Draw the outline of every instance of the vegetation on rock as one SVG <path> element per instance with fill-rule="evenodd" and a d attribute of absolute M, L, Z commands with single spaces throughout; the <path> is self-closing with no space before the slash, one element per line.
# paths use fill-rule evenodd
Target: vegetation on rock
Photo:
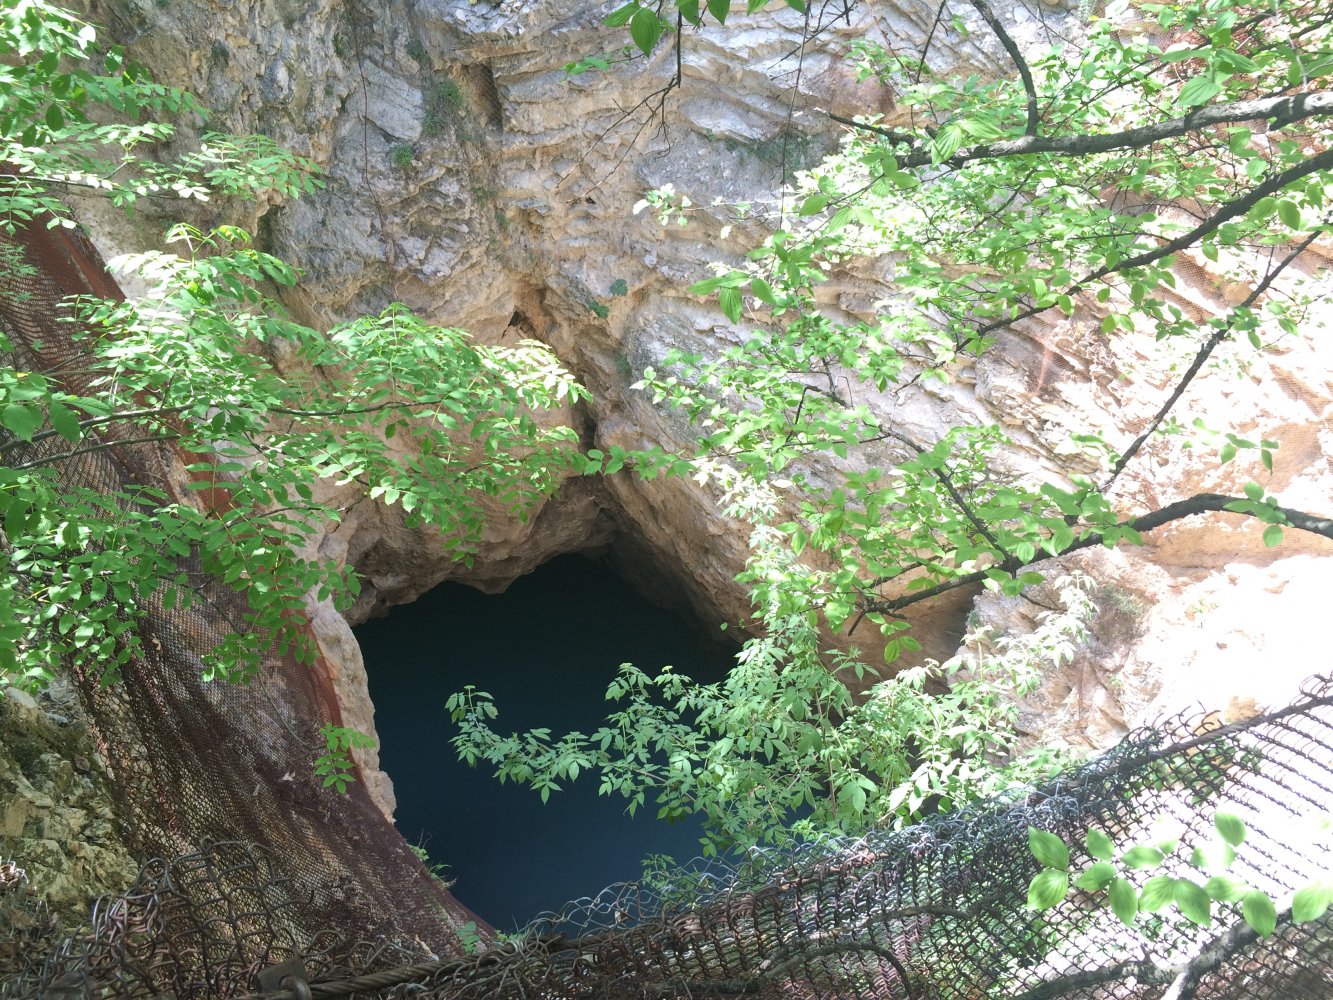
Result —
<path fill-rule="evenodd" d="M 890 86 L 899 104 L 892 126 L 873 116 L 849 120 L 842 149 L 800 175 L 769 237 L 689 290 L 711 297 L 744 337 L 716 356 L 676 353 L 643 374 L 642 389 L 691 418 L 700 436 L 696 454 L 592 454 L 589 471 L 629 465 L 645 476 L 687 473 L 720 489 L 728 512 L 752 524 L 752 560 L 743 578 L 755 597 L 756 632 L 725 684 L 703 688 L 667 671 L 654 679 L 628 666 L 607 693 L 619 705 L 602 731 L 552 738 L 546 730 L 506 737 L 495 730 L 496 706 L 471 689 L 452 700 L 460 752 L 547 793 L 590 769 L 634 807 L 652 801 L 664 817 L 700 809 L 710 820 L 714 847 L 785 838 L 813 827 L 857 831 L 951 805 L 1040 772 L 1043 761 L 1012 766 L 1004 695 L 1023 690 L 1022 673 L 1001 660 L 957 684 L 955 663 L 906 669 L 854 698 L 854 682 L 875 671 L 853 652 L 829 651 L 825 629 L 880 628 L 889 662 L 920 647 L 904 612 L 959 588 L 981 585 L 1012 595 L 1041 580 L 1049 564 L 1083 548 L 1141 543 L 1143 534 L 1199 512 L 1226 511 L 1250 517 L 1271 547 L 1294 529 L 1333 538 L 1333 519 L 1287 507 L 1265 487 L 1280 441 L 1240 433 L 1248 415 L 1236 412 L 1232 426 L 1208 427 L 1187 409 L 1191 383 L 1226 348 L 1260 355 L 1317 324 L 1307 250 L 1328 236 L 1333 179 L 1333 13 L 1295 0 L 1201 0 L 1107 5 L 1078 44 L 1025 53 L 986 0 L 972 0 L 954 28 L 989 32 L 1013 66 L 1007 78 L 937 77 L 925 51 L 907 55 L 864 40 L 854 54 L 860 76 Z M 1110 338 L 1143 331 L 1187 357 L 1137 428 L 1089 427 L 1073 443 L 1085 473 L 1037 476 L 1013 457 L 1004 427 L 960 424 L 934 439 L 914 439 L 872 405 L 905 384 L 953 381 L 1009 328 L 1063 322 L 1073 337 Z M 1148 509 L 1123 486 L 1157 441 L 1167 438 L 1228 463 L 1252 460 L 1252 480 L 1236 493 L 1198 492 Z M 676 47 L 675 76 L 641 108 L 658 114 L 681 82 L 680 55 L 696 27 L 726 24 L 731 4 L 631 1 L 607 17 L 646 58 L 662 43 Z M 829 275 L 858 267 L 891 276 L 895 291 L 870 320 L 851 319 L 818 291 Z M 1218 288 L 1238 289 L 1215 315 L 1202 315 L 1176 296 L 1176 264 L 1195 263 Z M 684 219 L 685 196 L 664 188 L 646 198 L 665 220 Z M 830 13 L 793 2 L 811 38 Z M 927 679 L 950 686 L 951 696 L 930 697 Z M 606 69 L 603 60 L 572 65 L 571 72 Z"/>
<path fill-rule="evenodd" d="M 311 486 L 319 478 L 360 484 L 369 498 L 400 506 L 409 520 L 439 526 L 446 547 L 464 557 L 482 529 L 484 502 L 521 514 L 550 493 L 577 458 L 571 430 L 539 421 L 540 411 L 581 398 L 582 390 L 541 345 L 481 348 L 460 331 L 430 326 L 399 305 L 321 333 L 289 320 L 268 290 L 295 284 L 293 268 L 254 247 L 247 233 L 226 225 L 209 232 L 178 224 L 165 237 L 173 252 L 151 251 L 125 258 L 117 266 L 144 279 L 148 293 L 131 300 L 82 300 L 69 307 L 81 359 L 56 371 L 32 370 L 33 347 L 12 330 L 0 332 L 0 684 L 39 687 L 58 666 L 82 666 L 109 679 L 140 650 L 136 623 L 153 609 L 191 605 L 203 577 L 218 579 L 248 599 L 248 618 L 204 658 L 204 676 L 243 681 L 273 648 L 311 654 L 304 610 L 310 595 L 346 603 L 357 593 L 354 574 L 315 553 L 318 541 L 343 512 L 318 500 Z M 0 215 L 9 307 L 22 311 L 23 280 L 36 266 L 24 253 L 26 230 L 75 224 L 58 194 L 70 188 L 102 192 L 127 209 L 143 198 L 205 199 L 218 194 L 289 198 L 319 185 L 314 165 L 260 137 L 205 134 L 197 145 L 164 162 L 156 151 L 178 136 L 170 120 L 205 115 L 188 94 L 158 84 L 114 48 L 98 51 L 93 27 L 42 0 L 22 0 L 0 12 L 0 127 L 8 169 L 0 178 Z M 172 447 L 203 503 L 146 482 L 110 495 L 61 477 L 67 464 L 108 449 Z"/>

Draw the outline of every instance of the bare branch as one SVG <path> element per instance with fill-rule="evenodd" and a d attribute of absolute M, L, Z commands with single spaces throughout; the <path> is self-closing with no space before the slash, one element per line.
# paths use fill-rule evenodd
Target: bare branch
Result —
<path fill-rule="evenodd" d="M 1027 118 L 1025 128 L 1025 136 L 1032 138 L 1036 138 L 1040 121 L 1036 89 L 1032 74 L 1018 46 L 1007 32 L 989 4 L 988 0 L 970 0 L 971 4 L 980 14 L 994 33 L 1016 66 L 1027 96 Z"/>

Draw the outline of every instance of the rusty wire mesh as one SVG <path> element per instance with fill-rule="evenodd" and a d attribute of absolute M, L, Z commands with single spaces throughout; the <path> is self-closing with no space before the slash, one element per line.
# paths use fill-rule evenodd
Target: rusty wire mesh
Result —
<path fill-rule="evenodd" d="M 312 766 L 324 748 L 320 726 L 341 721 L 329 662 L 298 663 L 292 655 L 272 654 L 254 684 L 209 684 L 201 679 L 201 656 L 246 621 L 243 597 L 195 573 L 199 597 L 189 609 L 148 606 L 138 629 L 141 653 L 122 669 L 120 682 L 107 686 L 96 669 L 77 673 L 77 688 L 111 778 L 126 841 L 139 858 L 174 858 L 216 839 L 264 843 L 273 849 L 272 865 L 296 904 L 281 911 L 290 935 L 304 943 L 325 930 L 411 944 L 420 956 L 435 957 L 421 941 L 445 954 L 464 953 L 456 928 L 475 917 L 432 879 L 359 783 L 341 797 L 321 787 Z M 18 369 L 48 373 L 70 392 L 87 393 L 94 376 L 75 337 L 70 295 L 121 296 L 94 247 L 76 231 L 37 225 L 12 237 L 0 237 L 7 260 L 20 253 L 28 267 L 0 267 L 0 318 L 13 350 L 6 362 Z M 55 462 L 62 487 L 123 496 L 130 487 L 151 487 L 180 502 L 196 502 L 185 488 L 180 458 L 168 444 L 139 443 L 86 452 Z M 245 992 L 250 980 L 239 973 L 221 976 L 205 995 Z M 117 442 L 115 425 L 106 426 L 97 445 Z M 112 996 L 158 996 L 158 992 L 127 989 Z M 123 947 L 137 956 L 141 934 Z M 33 447 L 59 450 L 69 446 L 48 441 Z M 52 457 L 37 451 L 22 458 Z"/>
<path fill-rule="evenodd" d="M 309 900 L 276 871 L 270 851 L 238 843 L 211 844 L 173 862 L 152 862 L 129 893 L 98 906 L 91 930 L 66 941 L 0 989 L 0 996 L 234 997 L 239 994 L 297 998 L 274 979 L 268 992 L 252 994 L 264 969 L 291 959 L 315 997 L 408 998 L 721 998 L 725 997 L 932 998 L 1267 998 L 1321 1000 L 1333 994 L 1333 927 L 1327 919 L 1295 926 L 1289 911 L 1292 890 L 1330 872 L 1329 848 L 1308 822 L 1333 810 L 1333 680 L 1311 681 L 1302 701 L 1282 711 L 1202 733 L 1198 718 L 1137 732 L 1104 757 L 1037 790 L 897 831 L 711 861 L 619 885 L 535 921 L 522 935 L 470 957 L 417 966 L 422 951 L 375 936 L 306 932 Z M 1171 816 L 1181 824 L 1186 845 L 1206 840 L 1217 807 L 1239 813 L 1249 829 L 1232 872 L 1278 901 L 1278 931 L 1262 940 L 1232 911 L 1203 928 L 1172 914 L 1140 918 L 1141 928 L 1127 932 L 1099 900 L 1078 892 L 1044 914 L 1025 907 L 1026 884 L 1038 868 L 1026 845 L 1029 824 L 1060 833 L 1072 846 L 1095 824 L 1124 844 L 1146 833 L 1148 820 Z"/>

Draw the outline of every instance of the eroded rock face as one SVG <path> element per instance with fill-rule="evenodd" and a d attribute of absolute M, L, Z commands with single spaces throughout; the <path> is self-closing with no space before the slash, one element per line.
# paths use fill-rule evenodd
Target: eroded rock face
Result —
<path fill-rule="evenodd" d="M 401 300 L 438 324 L 463 327 L 488 344 L 535 336 L 551 346 L 592 392 L 592 401 L 564 414 L 591 447 L 688 447 L 690 428 L 630 387 L 672 347 L 711 352 L 743 335 L 683 289 L 760 239 L 782 177 L 836 145 L 841 128 L 822 114 L 896 113 L 893 93 L 855 79 L 841 55 L 856 37 L 888 38 L 905 51 L 931 41 L 929 60 L 939 69 L 996 72 L 1005 58 L 981 24 L 965 38 L 935 27 L 937 4 L 916 0 L 864 4 L 798 57 L 802 20 L 791 11 L 688 34 L 680 91 L 667 100 L 665 129 L 621 118 L 675 69 L 664 50 L 648 65 L 569 77 L 564 66 L 607 45 L 598 20 L 612 5 L 574 9 L 548 0 L 402 0 L 372 7 L 278 0 L 206 6 L 115 0 L 92 10 L 162 78 L 194 88 L 232 130 L 263 129 L 323 164 L 329 185 L 319 194 L 254 215 L 270 247 L 306 272 L 289 304 L 298 317 L 320 325 Z M 1145 549 L 1076 557 L 1107 583 L 1094 639 L 1072 669 L 1054 675 L 1029 706 L 1035 730 L 1103 746 L 1129 727 L 1195 699 L 1276 702 L 1290 696 L 1290 678 L 1259 691 L 1278 675 L 1258 666 L 1280 656 L 1294 678 L 1320 666 L 1293 654 L 1331 547 L 1291 533 L 1281 550 L 1266 551 L 1253 527 L 1213 514 L 1156 533 Z M 745 620 L 750 609 L 734 578 L 745 559 L 745 531 L 718 517 L 712 496 L 692 482 L 640 482 L 622 473 L 599 482 L 572 482 L 526 524 L 496 516 L 470 570 L 449 561 L 430 533 L 405 529 L 397 511 L 361 504 L 323 540 L 323 554 L 356 564 L 368 581 L 354 621 L 452 578 L 495 591 L 560 551 L 601 551 L 658 595 L 671 592 L 711 622 Z M 1001 424 L 1017 443 L 1009 471 L 1058 477 L 1095 468 L 1070 435 L 1100 426 L 1119 447 L 1131 440 L 1173 384 L 1180 359 L 1145 333 L 1102 337 L 1095 305 L 1069 319 L 1044 319 L 1005 334 L 985 358 L 957 366 L 952 382 L 869 399 L 901 431 L 926 442 L 956 423 Z M 1234 347 L 1196 385 L 1189 410 L 1238 433 L 1284 441 L 1270 488 L 1291 505 L 1325 511 L 1333 491 L 1329 350 L 1313 337 L 1261 358 Z M 1161 504 L 1203 488 L 1233 491 L 1256 474 L 1254 463 L 1217 468 L 1214 455 L 1185 453 L 1168 441 L 1153 442 L 1117 486 L 1124 505 Z M 865 314 L 888 290 L 871 265 L 830 282 L 821 293 L 851 316 Z M 925 610 L 920 631 L 929 655 L 944 659 L 958 646 L 967 601 Z M 1180 301 L 1202 316 L 1220 309 L 1231 293 L 1196 263 L 1182 270 Z M 644 191 L 670 183 L 694 203 L 683 227 L 630 211 Z M 1063 5 L 1011 6 L 1012 33 L 1026 44 L 1039 38 L 1042 18 L 1077 29 Z M 1000 631 L 1030 626 L 1030 602 L 985 597 L 977 610 Z M 357 658 L 344 622 L 325 610 L 317 616 L 326 646 Z M 350 666 L 341 686 L 353 719 L 369 719 L 362 682 Z"/>
<path fill-rule="evenodd" d="M 8 864 L 0 866 L 0 935 L 23 941 L 36 933 L 49 942 L 61 926 L 67 929 L 81 925 L 93 900 L 101 894 L 130 884 L 138 868 L 116 833 L 114 808 L 104 764 L 94 745 L 76 695 L 68 683 L 59 679 L 37 697 L 9 688 L 0 702 L 0 843 L 6 856 L 22 869 L 32 893 L 45 904 L 48 912 L 15 906 L 13 876 Z M 27 960 L 31 955 L 0 955 L 0 965 L 12 959 Z"/>

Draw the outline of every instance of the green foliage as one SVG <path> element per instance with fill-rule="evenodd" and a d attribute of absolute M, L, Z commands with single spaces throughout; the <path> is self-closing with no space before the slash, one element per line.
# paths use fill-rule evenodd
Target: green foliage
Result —
<path fill-rule="evenodd" d="M 435 81 L 425 89 L 422 126 L 424 135 L 437 136 L 444 132 L 449 122 L 457 117 L 465 105 L 465 97 L 459 85 L 449 78 L 442 78 Z"/>
<path fill-rule="evenodd" d="M 182 224 L 166 235 L 175 251 L 129 255 L 119 265 L 142 276 L 150 291 L 136 300 L 77 302 L 86 367 L 79 394 L 68 391 L 54 374 L 13 367 L 10 342 L 0 335 L 0 424 L 6 432 L 0 446 L 0 684 L 37 688 L 61 665 L 79 665 L 108 679 L 141 650 L 138 623 L 151 610 L 192 606 L 209 579 L 243 596 L 246 608 L 236 630 L 201 657 L 206 679 L 248 680 L 271 651 L 310 656 L 304 609 L 310 596 L 345 607 L 357 592 L 349 571 L 317 556 L 317 542 L 343 511 L 319 498 L 327 484 L 355 484 L 371 500 L 400 506 L 408 524 L 438 526 L 446 549 L 464 559 L 481 533 L 486 508 L 522 513 L 553 490 L 566 469 L 583 465 L 569 428 L 543 428 L 536 411 L 580 398 L 583 392 L 542 346 L 527 342 L 509 350 L 477 347 L 461 331 L 430 326 L 399 305 L 322 333 L 291 321 L 268 291 L 296 283 L 293 268 L 250 245 L 248 234 L 232 226 L 204 232 Z M 99 56 L 115 75 L 98 75 L 80 67 L 94 57 L 94 31 L 76 18 L 36 0 L 26 0 L 1 15 L 0 48 L 12 57 L 0 70 L 0 127 L 22 175 L 0 177 L 0 205 L 11 228 L 50 211 L 52 225 L 65 221 L 64 209 L 45 187 L 78 178 L 125 205 L 146 191 L 192 197 L 264 191 L 286 196 L 314 187 L 310 164 L 273 149 L 267 140 L 208 136 L 174 163 L 142 162 L 133 151 L 142 140 L 172 134 L 150 116 L 198 112 L 190 97 L 155 84 L 112 52 Z M 170 444 L 188 458 L 189 496 L 134 485 L 108 493 L 60 480 L 62 463 L 118 444 Z M 319 773 L 330 787 L 346 787 L 353 734 L 331 730 Z M 391 458 L 384 442 L 406 438 L 409 458 Z M 12 247 L 0 263 L 15 270 L 29 267 Z M 137 124 L 111 125 L 122 114 Z"/>
<path fill-rule="evenodd" d="M 460 755 L 547 795 L 591 771 L 603 790 L 669 819 L 693 810 L 707 817 L 710 848 L 798 837 L 814 829 L 861 830 L 963 803 L 1050 762 L 1012 763 L 1012 700 L 1031 687 L 1038 664 L 1071 657 L 1090 605 L 1083 585 L 1063 585 L 1064 609 L 1036 631 L 1025 654 L 973 637 L 974 659 L 914 667 L 882 681 L 860 654 L 830 650 L 821 630 L 878 626 L 889 663 L 920 650 L 903 610 L 963 585 L 979 584 L 1011 596 L 1044 579 L 1041 564 L 1085 547 L 1141 543 L 1143 531 L 1186 513 L 1129 509 L 1118 481 L 1145 442 L 1162 433 L 1184 447 L 1215 447 L 1221 464 L 1253 457 L 1271 474 L 1276 441 L 1207 428 L 1188 412 L 1188 383 L 1224 342 L 1255 352 L 1299 330 L 1313 297 L 1299 288 L 1264 294 L 1314 233 L 1326 232 L 1333 166 L 1328 116 L 1275 109 L 1258 129 L 1252 107 L 1227 118 L 1227 102 L 1313 95 L 1333 74 L 1328 25 L 1307 5 L 1230 0 L 1137 4 L 1162 32 L 1122 30 L 1114 0 L 1105 18 L 1091 18 L 1086 43 L 1038 53 L 1007 78 L 942 77 L 916 57 L 863 39 L 853 53 L 859 74 L 891 88 L 898 106 L 893 129 L 871 116 L 853 124 L 839 149 L 793 179 L 768 235 L 741 258 L 730 256 L 686 291 L 715 298 L 720 316 L 744 330 L 735 346 L 710 356 L 676 350 L 645 370 L 638 387 L 695 426 L 693 451 L 588 452 L 585 472 L 691 475 L 752 529 L 750 564 L 741 578 L 754 596 L 754 634 L 725 683 L 700 686 L 668 669 L 653 676 L 627 664 L 607 694 L 616 708 L 593 734 L 500 734 L 490 696 L 471 688 L 450 700 Z M 1069 327 L 1090 337 L 1148 333 L 1195 359 L 1163 396 L 1160 414 L 1137 429 L 1085 427 L 1068 442 L 1090 471 L 1070 476 L 1019 474 L 1032 465 L 1001 425 L 963 423 L 922 439 L 883 419 L 870 402 L 931 382 L 946 386 L 992 348 L 1001 331 L 1043 314 L 1094 320 Z M 732 2 L 629 2 L 605 18 L 629 55 L 591 56 L 566 67 L 572 75 L 689 43 L 678 24 L 726 26 Z M 1208 260 L 1212 277 L 1254 292 L 1203 319 L 1176 296 L 1173 266 L 1186 253 Z M 853 320 L 821 286 L 830 275 L 892 271 L 894 286 L 875 316 Z M 1276 545 L 1293 519 L 1257 482 L 1226 507 L 1264 523 L 1264 542 Z M 699 212 L 688 191 L 663 183 L 633 207 L 666 225 L 687 226 Z M 1038 904 L 1065 897 L 1069 877 L 1054 865 L 1033 889 Z M 1116 875 L 1108 884 L 1117 912 L 1138 912 L 1138 888 Z M 1184 886 L 1170 900 L 1197 916 L 1204 900 Z M 1126 864 L 1157 864 L 1154 854 L 1138 852 Z"/>
<path fill-rule="evenodd" d="M 325 739 L 327 752 L 316 760 L 314 774 L 322 779 L 324 787 L 333 788 L 340 793 L 345 793 L 348 786 L 355 781 L 355 765 L 350 756 L 352 749 L 368 749 L 374 746 L 374 740 L 364 734 L 352 729 L 327 724 L 321 728 L 321 734 Z"/>
<path fill-rule="evenodd" d="M 1029 882 L 1028 907 L 1040 910 L 1051 909 L 1064 900 L 1071 886 L 1089 893 L 1105 893 L 1108 906 L 1123 925 L 1133 928 L 1140 913 L 1160 913 L 1174 908 L 1190 924 L 1209 927 L 1215 917 L 1231 911 L 1262 937 L 1272 936 L 1280 914 L 1269 894 L 1228 873 L 1248 832 L 1242 818 L 1220 809 L 1213 820 L 1218 840 L 1190 848 L 1171 830 L 1159 833 L 1151 843 L 1138 843 L 1121 852 L 1117 866 L 1115 844 L 1105 832 L 1095 827 L 1086 833 L 1085 844 L 1092 861 L 1074 876 L 1068 847 L 1057 835 L 1030 827 L 1028 832 L 1030 851 L 1043 868 Z M 1294 894 L 1285 909 L 1297 925 L 1321 918 L 1333 899 L 1333 877 L 1325 876 L 1314 880 Z"/>
<path fill-rule="evenodd" d="M 410 144 L 396 144 L 390 151 L 390 162 L 395 169 L 402 171 L 408 170 L 415 163 L 415 151 Z"/>
<path fill-rule="evenodd" d="M 97 50 L 95 29 L 75 15 L 39 0 L 22 0 L 0 9 L 0 52 L 7 56 L 0 68 L 0 133 L 9 170 L 0 177 L 0 228 L 12 233 L 17 225 L 45 216 L 48 225 L 72 225 L 65 205 L 49 190 L 53 186 L 99 190 L 117 205 L 130 209 L 143 197 L 203 200 L 221 194 L 294 196 L 319 186 L 311 162 L 280 148 L 264 135 L 230 136 L 204 131 L 193 149 L 166 163 L 143 153 L 179 137 L 172 118 L 206 122 L 207 112 L 186 92 L 154 83 L 144 68 L 126 59 L 117 47 Z"/>
<path fill-rule="evenodd" d="M 859 71 L 890 86 L 924 127 L 886 130 L 872 120 L 846 137 L 841 150 L 798 177 L 779 227 L 738 266 L 731 262 L 688 290 L 715 298 L 722 315 L 750 331 L 745 341 L 715 357 L 675 351 L 645 370 L 642 386 L 656 401 L 686 413 L 699 429 L 698 454 L 733 464 L 760 482 L 779 475 L 790 484 L 800 515 L 782 526 L 793 550 L 830 569 L 812 583 L 827 597 L 821 607 L 833 628 L 862 615 L 885 630 L 892 649 L 903 651 L 896 611 L 928 595 L 974 581 L 1012 595 L 1042 577 L 1033 564 L 1088 545 L 1141 541 L 1111 488 L 1138 445 L 1093 427 L 1079 437 L 1103 465 L 1100 474 L 1043 480 L 1006 475 L 1014 442 L 997 426 L 956 426 L 933 440 L 912 440 L 862 402 L 906 383 L 949 382 L 1007 326 L 1047 311 L 1103 310 L 1103 333 L 1147 329 L 1159 338 L 1203 345 L 1239 336 L 1261 351 L 1276 334 L 1296 332 L 1302 309 L 1245 300 L 1206 320 L 1185 312 L 1174 297 L 1172 240 L 1215 261 L 1226 280 L 1253 285 L 1266 275 L 1243 251 L 1287 252 L 1325 210 L 1333 172 L 1311 161 L 1311 146 L 1286 137 L 1267 144 L 1247 125 L 1227 125 L 1221 145 L 1200 156 L 1190 129 L 1153 143 L 1103 149 L 1083 137 L 1111 135 L 1219 102 L 1315 87 L 1332 72 L 1322 51 L 1329 28 L 1291 4 L 1265 14 L 1239 0 L 1154 5 L 1161 23 L 1202 40 L 1164 50 L 1145 35 L 1119 31 L 1111 18 L 1094 20 L 1086 47 L 1063 47 L 1032 60 L 1040 117 L 1036 140 L 1072 145 L 1019 155 L 996 151 L 1004 142 L 1026 142 L 1028 95 L 1020 79 L 950 79 L 867 40 L 856 44 Z M 893 261 L 895 301 L 872 319 L 850 322 L 816 293 L 828 272 L 858 257 Z M 1277 545 L 1288 521 L 1277 500 L 1260 492 L 1227 506 L 1265 522 L 1264 542 Z M 1223 464 L 1249 448 L 1270 472 L 1277 442 L 1197 428 L 1198 440 L 1217 434 Z M 684 223 L 688 195 L 663 187 L 635 207 L 653 207 L 663 223 Z M 833 471 L 810 476 L 809 461 L 818 454 L 836 460 Z M 1317 116 L 1298 127 L 1333 140 L 1325 119 Z M 1160 427 L 1189 440 L 1189 425 L 1171 415 Z M 1105 192 L 1148 209 L 1118 212 Z"/>
<path fill-rule="evenodd" d="M 453 880 L 446 880 L 445 874 L 448 870 L 448 865 L 432 862 L 428 850 L 421 844 L 408 844 L 409 849 L 418 860 L 422 862 L 431 878 L 440 883 L 446 888 L 453 886 Z M 472 929 L 475 933 L 475 924 Z"/>
<path fill-rule="evenodd" d="M 804 573 L 774 528 L 756 529 L 748 576 L 763 610 L 763 635 L 747 642 L 725 682 L 701 685 L 666 667 L 655 678 L 626 663 L 606 695 L 616 706 L 604 727 L 590 734 L 574 732 L 555 739 L 547 728 L 507 736 L 494 729 L 499 712 L 488 694 L 470 687 L 448 699 L 448 709 L 461 731 L 454 741 L 462 760 L 492 766 L 501 780 L 529 784 L 545 799 L 581 774 L 596 773 L 601 794 L 624 796 L 631 814 L 650 806 L 665 820 L 699 812 L 707 822 L 705 853 L 763 842 L 780 842 L 828 828 L 853 833 L 911 821 L 928 808 L 953 808 L 1016 783 L 1047 775 L 1058 762 L 1048 755 L 1010 760 L 1016 735 L 1014 697 L 1032 689 L 1043 663 L 1067 655 L 1092 609 L 1078 581 L 1064 586 L 1065 611 L 1052 613 L 1029 641 L 1003 644 L 979 660 L 918 667 L 871 685 L 864 699 L 854 694 L 878 673 L 854 655 L 824 649 L 812 589 L 797 585 Z M 757 517 L 764 497 L 737 497 L 731 513 Z"/>

